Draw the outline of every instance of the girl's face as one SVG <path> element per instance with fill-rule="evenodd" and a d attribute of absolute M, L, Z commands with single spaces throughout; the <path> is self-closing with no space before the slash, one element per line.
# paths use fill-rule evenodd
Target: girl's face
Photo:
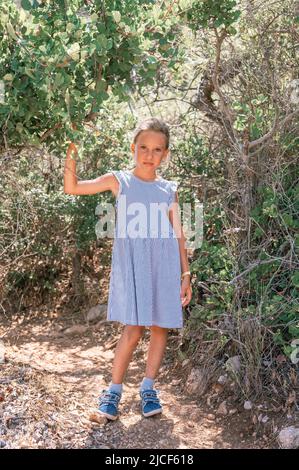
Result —
<path fill-rule="evenodd" d="M 166 149 L 166 137 L 163 133 L 156 131 L 147 130 L 142 132 L 137 136 L 136 144 L 132 143 L 131 146 L 132 153 L 136 155 L 136 164 L 143 169 L 153 171 L 160 166 L 162 160 L 165 160 L 170 149 Z"/>

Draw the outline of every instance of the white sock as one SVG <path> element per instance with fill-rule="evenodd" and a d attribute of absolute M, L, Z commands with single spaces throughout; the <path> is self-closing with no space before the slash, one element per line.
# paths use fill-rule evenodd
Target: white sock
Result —
<path fill-rule="evenodd" d="M 142 390 L 146 390 L 154 388 L 153 387 L 154 381 L 155 380 L 150 378 L 144 377 L 140 385 L 140 389 Z"/>
<path fill-rule="evenodd" d="M 112 382 L 111 382 L 109 386 L 108 390 L 122 394 L 122 390 L 123 386 L 122 382 L 121 384 L 116 384 Z"/>

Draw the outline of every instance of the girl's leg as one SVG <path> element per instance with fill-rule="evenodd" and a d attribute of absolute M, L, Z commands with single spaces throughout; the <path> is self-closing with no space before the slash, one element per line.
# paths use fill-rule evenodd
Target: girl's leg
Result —
<path fill-rule="evenodd" d="M 167 328 L 163 328 L 156 326 L 151 326 L 151 334 L 149 347 L 146 368 L 145 376 L 148 378 L 155 379 L 157 375 L 161 365 L 165 350 L 167 342 L 168 330 Z"/>
<path fill-rule="evenodd" d="M 112 382 L 116 384 L 120 384 L 123 382 L 127 369 L 132 357 L 134 351 L 139 341 L 143 334 L 145 327 L 136 325 L 125 325 L 121 337 L 118 342 L 115 352 L 112 371 Z"/>

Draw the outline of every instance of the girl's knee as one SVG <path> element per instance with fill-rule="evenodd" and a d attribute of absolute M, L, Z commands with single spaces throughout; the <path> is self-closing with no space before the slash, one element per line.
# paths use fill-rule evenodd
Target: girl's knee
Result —
<path fill-rule="evenodd" d="M 145 328 L 144 326 L 136 325 L 126 325 L 124 330 L 124 334 L 125 334 L 127 339 L 131 342 L 138 342 L 143 335 Z"/>

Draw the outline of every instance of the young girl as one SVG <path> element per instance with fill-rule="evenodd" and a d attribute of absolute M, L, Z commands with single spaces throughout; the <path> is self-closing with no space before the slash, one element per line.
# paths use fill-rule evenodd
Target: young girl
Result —
<path fill-rule="evenodd" d="M 157 118 L 145 119 L 135 130 L 131 148 L 135 162 L 133 170 L 114 170 L 93 180 L 77 181 L 75 160 L 71 158 L 72 151 L 76 153 L 75 144 L 70 144 L 67 153 L 64 178 L 64 189 L 67 194 L 92 194 L 109 190 L 115 195 L 117 215 L 114 235 L 107 315 L 107 320 L 120 322 L 125 325 L 116 348 L 112 371 L 112 379 L 108 389 L 103 391 L 99 399 L 98 413 L 114 421 L 118 416 L 118 405 L 121 398 L 123 381 L 134 351 L 147 326 L 151 332 L 145 375 L 140 385 L 141 409 L 143 416 L 148 417 L 162 412 L 162 408 L 158 395 L 159 391 L 154 388 L 154 381 L 160 369 L 167 342 L 168 328 L 183 328 L 183 309 L 191 300 L 192 292 L 185 239 L 180 222 L 178 206 L 177 183 L 157 176 L 156 172 L 162 163 L 167 161 L 169 152 L 169 128 L 163 121 Z M 164 202 L 167 224 L 152 223 L 152 207 L 158 205 L 162 208 Z M 141 209 L 141 234 L 134 232 L 136 225 L 132 225 L 134 214 Z"/>

